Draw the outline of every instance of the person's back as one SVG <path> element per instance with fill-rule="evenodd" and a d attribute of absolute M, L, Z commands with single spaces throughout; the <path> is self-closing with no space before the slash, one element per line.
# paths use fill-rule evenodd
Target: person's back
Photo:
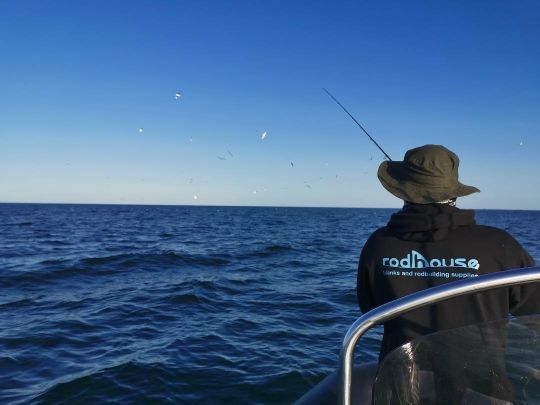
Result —
<path fill-rule="evenodd" d="M 362 252 L 359 266 L 357 291 L 360 308 L 364 312 L 395 299 L 420 290 L 465 278 L 474 277 L 506 269 L 534 266 L 533 260 L 507 232 L 491 227 L 475 224 L 473 211 L 459 209 L 448 204 L 409 204 L 392 216 L 387 226 L 376 231 L 367 241 Z M 510 311 L 516 314 L 538 310 L 538 297 L 530 297 L 534 290 L 530 286 L 496 290 L 454 299 L 433 306 L 419 309 L 386 324 L 381 353 L 381 358 L 394 348 L 419 336 L 439 330 L 453 328 L 477 322 L 505 318 Z"/>

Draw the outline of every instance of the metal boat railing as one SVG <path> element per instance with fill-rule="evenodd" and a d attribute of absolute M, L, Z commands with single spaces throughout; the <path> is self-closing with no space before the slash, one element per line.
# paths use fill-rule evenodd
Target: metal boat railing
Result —
<path fill-rule="evenodd" d="M 351 393 L 351 380 L 354 356 L 354 350 L 359 340 L 369 329 L 417 308 L 471 293 L 476 293 L 497 288 L 535 282 L 540 282 L 540 266 L 522 269 L 510 270 L 484 275 L 474 278 L 457 281 L 420 291 L 384 304 L 364 314 L 355 321 L 349 329 L 344 338 L 340 355 L 340 378 L 341 404 L 350 405 Z"/>

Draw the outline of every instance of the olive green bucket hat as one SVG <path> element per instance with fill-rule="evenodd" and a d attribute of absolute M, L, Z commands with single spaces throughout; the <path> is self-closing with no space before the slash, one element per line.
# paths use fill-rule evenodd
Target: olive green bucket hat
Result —
<path fill-rule="evenodd" d="M 443 146 L 437 145 L 425 145 L 406 152 L 403 161 L 383 161 L 378 170 L 378 177 L 383 186 L 391 193 L 402 200 L 419 204 L 424 204 L 440 202 L 467 195 L 481 191 L 475 187 L 464 185 L 458 181 L 458 172 L 459 160 L 458 156 Z"/>

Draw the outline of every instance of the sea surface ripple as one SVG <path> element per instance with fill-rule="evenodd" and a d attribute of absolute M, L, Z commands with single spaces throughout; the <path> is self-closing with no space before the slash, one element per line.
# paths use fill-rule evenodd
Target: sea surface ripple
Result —
<path fill-rule="evenodd" d="M 355 295 L 357 262 L 360 249 L 371 232 L 386 223 L 393 210 L 366 209 L 143 206 L 0 204 L 0 403 L 78 403 L 201 403 L 272 404 L 290 403 L 336 368 L 341 341 L 349 325 L 359 316 Z M 539 262 L 540 213 L 536 211 L 479 211 L 478 221 L 508 229 Z M 376 328 L 361 343 L 356 355 L 363 360 L 375 360 L 381 331 Z"/>

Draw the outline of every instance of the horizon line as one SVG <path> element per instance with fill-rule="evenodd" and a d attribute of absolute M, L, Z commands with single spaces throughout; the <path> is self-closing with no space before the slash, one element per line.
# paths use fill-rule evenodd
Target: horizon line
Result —
<path fill-rule="evenodd" d="M 41 205 L 92 205 L 115 206 L 152 206 L 175 207 L 209 207 L 254 208 L 304 208 L 311 209 L 315 208 L 326 209 L 386 209 L 390 210 L 401 209 L 401 207 L 367 207 L 345 206 L 301 206 L 279 205 L 231 205 L 209 204 L 166 204 L 152 203 L 148 204 L 134 203 L 100 203 L 62 202 L 8 202 L 0 201 L 0 204 Z M 519 211 L 540 211 L 540 209 L 514 208 L 462 208 L 465 210 L 488 210 Z"/>

